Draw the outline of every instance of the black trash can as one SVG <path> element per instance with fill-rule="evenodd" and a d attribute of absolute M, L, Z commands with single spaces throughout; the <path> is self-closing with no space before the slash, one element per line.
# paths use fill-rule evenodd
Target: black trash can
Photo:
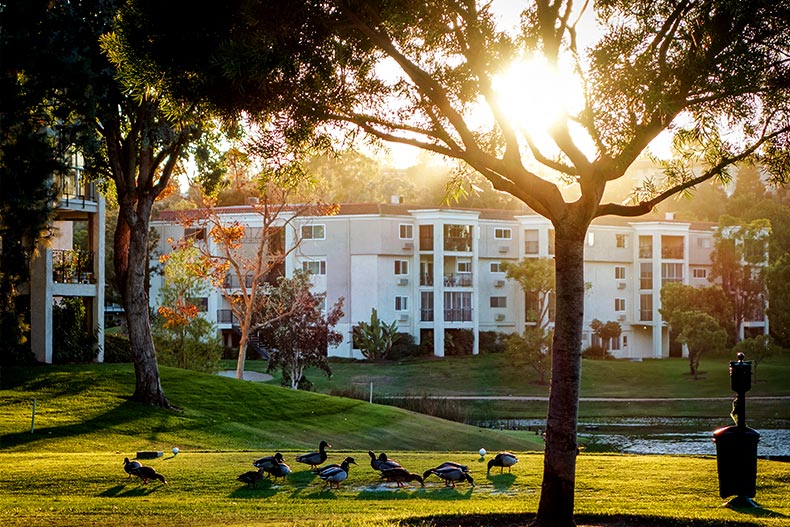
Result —
<path fill-rule="evenodd" d="M 720 498 L 735 496 L 753 498 L 756 494 L 757 454 L 757 446 L 759 439 L 759 432 L 747 427 L 730 426 L 713 431 L 713 440 L 716 446 Z"/>

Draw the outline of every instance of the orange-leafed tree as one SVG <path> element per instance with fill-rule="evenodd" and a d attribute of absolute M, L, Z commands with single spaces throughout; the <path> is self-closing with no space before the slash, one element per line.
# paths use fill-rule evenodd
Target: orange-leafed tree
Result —
<path fill-rule="evenodd" d="M 297 250 L 301 241 L 301 234 L 295 223 L 304 214 L 317 215 L 331 214 L 334 210 L 333 206 L 323 205 L 311 197 L 315 195 L 312 181 L 295 164 L 267 170 L 255 178 L 256 192 L 243 207 L 217 207 L 215 198 L 203 196 L 200 209 L 181 212 L 180 219 L 189 234 L 181 243 L 193 245 L 201 253 L 200 264 L 203 274 L 222 295 L 230 313 L 230 321 L 239 334 L 239 349 L 236 372 L 236 378 L 243 379 L 248 344 L 253 333 L 253 315 L 257 298 L 265 294 L 264 284 L 274 284 L 278 278 L 285 275 L 285 263 L 288 255 Z M 287 312 L 277 315 L 285 316 Z"/>

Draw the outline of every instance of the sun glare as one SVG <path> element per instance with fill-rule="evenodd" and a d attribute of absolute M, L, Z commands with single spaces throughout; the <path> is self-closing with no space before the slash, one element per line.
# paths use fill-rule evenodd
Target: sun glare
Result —
<path fill-rule="evenodd" d="M 500 75 L 494 79 L 494 89 L 498 96 L 498 102 L 509 117 L 513 125 L 525 131 L 536 138 L 546 134 L 550 127 L 564 115 L 578 111 L 583 103 L 582 89 L 572 72 L 554 68 L 542 58 L 536 57 L 530 60 L 514 62 Z"/>

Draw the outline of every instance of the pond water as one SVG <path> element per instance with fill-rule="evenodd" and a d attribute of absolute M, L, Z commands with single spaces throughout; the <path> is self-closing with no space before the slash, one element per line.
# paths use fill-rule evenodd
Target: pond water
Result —
<path fill-rule="evenodd" d="M 732 421 L 723 419 L 649 418 L 620 418 L 603 421 L 580 421 L 578 430 L 579 441 L 588 451 L 605 452 L 616 452 L 640 454 L 671 454 L 716 455 L 716 447 L 712 439 L 712 432 L 719 428 L 732 425 Z M 758 456 L 763 457 L 790 459 L 790 420 L 762 420 L 747 423 L 759 433 Z M 530 431 L 539 435 L 545 425 L 545 421 L 537 420 L 503 420 L 480 424 L 481 426 Z"/>

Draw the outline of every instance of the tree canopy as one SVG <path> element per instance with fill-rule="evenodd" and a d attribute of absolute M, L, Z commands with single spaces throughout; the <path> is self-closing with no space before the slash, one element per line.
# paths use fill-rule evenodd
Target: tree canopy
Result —
<path fill-rule="evenodd" d="M 749 158 L 760 162 L 772 179 L 784 181 L 790 171 L 787 149 L 790 127 L 789 4 L 772 0 L 702 0 L 698 1 L 610 0 L 578 4 L 568 0 L 525 2 L 519 28 L 504 27 L 490 2 L 361 0 L 307 1 L 285 6 L 279 1 L 236 0 L 218 12 L 212 3 L 173 1 L 166 8 L 150 0 L 141 0 L 140 37 L 130 40 L 176 79 L 171 86 L 181 94 L 212 102 L 230 112 L 247 111 L 270 123 L 272 117 L 259 111 L 276 86 L 299 87 L 298 99 L 276 98 L 296 136 L 324 122 L 379 140 L 412 145 L 446 156 L 483 175 L 497 190 L 509 193 L 552 222 L 556 233 L 557 319 L 555 327 L 543 481 L 537 520 L 538 525 L 572 526 L 584 289 L 583 258 L 585 232 L 593 219 L 607 215 L 640 216 L 663 201 L 711 179 L 728 180 L 730 165 Z M 544 95 L 538 105 L 550 105 L 567 82 L 562 75 L 576 77 L 578 97 L 564 102 L 537 131 L 534 115 L 521 121 L 502 95 L 502 80 L 509 69 L 538 61 L 543 73 L 511 81 L 519 93 L 540 86 Z M 666 163 L 663 177 L 638 182 L 631 202 L 604 201 L 606 185 L 622 177 L 648 146 L 665 130 L 674 136 L 675 158 Z M 567 201 L 561 188 L 567 184 L 576 191 Z M 270 60 L 280 52 L 288 54 L 279 61 Z"/>

